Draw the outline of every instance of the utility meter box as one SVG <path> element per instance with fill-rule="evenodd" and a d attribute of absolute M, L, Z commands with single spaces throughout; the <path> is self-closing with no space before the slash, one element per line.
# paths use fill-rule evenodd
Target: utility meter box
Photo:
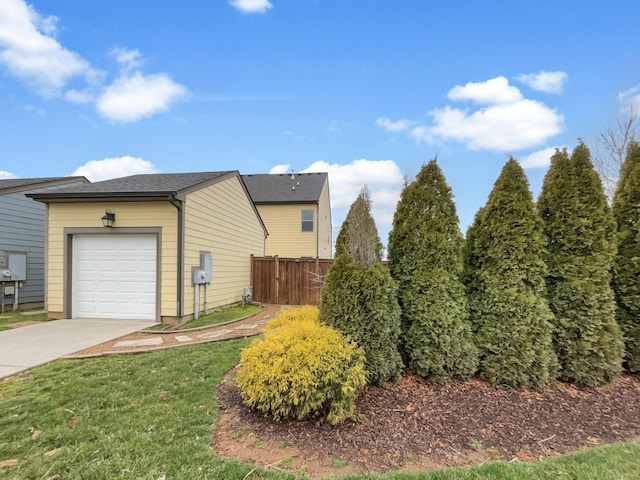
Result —
<path fill-rule="evenodd" d="M 7 252 L 7 266 L 10 273 L 10 278 L 7 280 L 14 281 L 27 281 L 27 257 L 26 253 L 11 252 Z M 2 279 L 5 278 L 3 274 Z"/>
<path fill-rule="evenodd" d="M 201 262 L 200 263 L 200 267 L 205 273 L 205 283 L 212 283 L 212 254 L 209 252 L 201 252 L 200 257 Z"/>
<path fill-rule="evenodd" d="M 206 273 L 204 270 L 198 269 L 194 269 L 193 272 L 193 283 L 197 285 L 207 283 L 206 280 Z"/>

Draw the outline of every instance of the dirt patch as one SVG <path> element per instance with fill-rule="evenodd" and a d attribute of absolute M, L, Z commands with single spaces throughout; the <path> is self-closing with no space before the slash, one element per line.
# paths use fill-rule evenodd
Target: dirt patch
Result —
<path fill-rule="evenodd" d="M 8 324 L 6 326 L 13 329 L 18 328 L 39 324 L 44 322 L 38 321 L 22 321 L 24 322 L 20 322 Z"/>
<path fill-rule="evenodd" d="M 305 472 L 309 477 L 395 470 L 419 470 L 445 466 L 464 465 L 495 460 L 524 461 L 566 453 L 583 447 L 633 439 L 640 436 L 640 375 L 622 375 L 609 385 L 598 388 L 580 388 L 557 381 L 541 391 L 519 390 L 501 386 L 495 387 L 478 380 L 437 385 L 415 376 L 404 377 L 400 382 L 379 387 L 366 386 L 357 402 L 361 417 L 359 421 L 336 426 L 318 423 L 317 419 L 276 423 L 259 413 L 250 410 L 242 404 L 240 393 L 233 380 L 233 371 L 228 374 L 219 390 L 220 413 L 213 448 L 220 455 L 244 460 L 263 467 Z"/>

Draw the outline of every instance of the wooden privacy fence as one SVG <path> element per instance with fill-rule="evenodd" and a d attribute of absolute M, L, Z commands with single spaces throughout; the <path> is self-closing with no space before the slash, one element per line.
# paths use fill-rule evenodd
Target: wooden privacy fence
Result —
<path fill-rule="evenodd" d="M 281 258 L 276 257 L 252 257 L 252 299 L 258 302 L 270 304 L 308 305 L 319 305 L 323 281 L 333 263 L 333 259 L 303 258 Z"/>

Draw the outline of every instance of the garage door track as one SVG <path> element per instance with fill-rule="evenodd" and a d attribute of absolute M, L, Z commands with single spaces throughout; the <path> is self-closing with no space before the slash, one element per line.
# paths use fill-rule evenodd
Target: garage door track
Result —
<path fill-rule="evenodd" d="M 0 379 L 39 365 L 45 364 L 59 358 L 93 346 L 134 332 L 156 324 L 156 321 L 127 320 L 112 319 L 66 319 L 47 322 L 4 331 L 0 331 Z"/>

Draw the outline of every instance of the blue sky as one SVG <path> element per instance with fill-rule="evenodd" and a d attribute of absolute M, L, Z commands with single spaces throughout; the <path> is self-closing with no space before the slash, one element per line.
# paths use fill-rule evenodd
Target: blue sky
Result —
<path fill-rule="evenodd" d="M 597 134 L 612 125 L 633 105 L 640 111 L 640 44 L 637 37 L 638 1 L 565 1 L 513 2 L 501 1 L 261 0 L 137 1 L 0 0 L 0 178 L 84 175 L 93 181 L 136 173 L 238 170 L 243 174 L 294 171 L 329 171 L 334 230 L 338 231 L 349 206 L 365 183 L 372 193 L 374 218 L 385 244 L 404 176 L 414 177 L 423 163 L 436 156 L 454 193 L 463 233 L 484 202 L 509 154 L 525 166 L 533 194 L 537 195 L 554 146 L 574 147 L 580 137 L 595 151 Z"/>

